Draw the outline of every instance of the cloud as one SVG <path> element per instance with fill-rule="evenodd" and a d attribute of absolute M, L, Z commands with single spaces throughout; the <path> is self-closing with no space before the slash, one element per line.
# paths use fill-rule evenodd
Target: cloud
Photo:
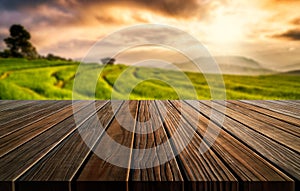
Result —
<path fill-rule="evenodd" d="M 114 23 L 119 23 L 120 21 L 119 19 L 112 17 L 114 16 L 106 15 L 97 15 L 96 14 L 95 19 L 101 23 L 109 24 Z"/>
<path fill-rule="evenodd" d="M 282 38 L 291 40 L 296 41 L 300 41 L 300 28 L 298 29 L 292 29 L 285 32 L 281 34 L 274 35 L 273 37 L 278 38 Z"/>
<path fill-rule="evenodd" d="M 187 0 L 183 2 L 182 0 L 154 0 L 150 1 L 146 0 L 87 0 L 83 1 L 77 0 L 30 0 L 26 1 L 12 0 L 2 0 L 0 3 L 0 11 L 1 25 L 0 30 L 7 30 L 13 24 L 21 24 L 32 33 L 34 43 L 38 46 L 43 46 L 52 41 L 64 40 L 64 38 L 76 38 L 76 35 L 82 35 L 82 33 L 90 34 L 94 31 L 92 35 L 88 36 L 87 40 L 96 39 L 94 34 L 101 35 L 114 31 L 116 27 L 120 27 L 142 23 L 163 23 L 168 24 L 168 20 L 187 19 L 193 18 L 205 20 L 215 7 L 227 1 L 228 0 L 216 0 L 212 1 L 204 0 Z M 61 33 L 61 31 L 72 33 L 67 36 Z"/>
<path fill-rule="evenodd" d="M 291 21 L 291 24 L 298 25 L 300 25 L 300 17 L 298 17 L 294 19 Z"/>
<path fill-rule="evenodd" d="M 95 42 L 93 41 L 87 40 L 69 39 L 71 40 L 68 39 L 64 41 L 60 41 L 59 43 L 55 43 L 51 45 L 44 48 L 42 48 L 38 50 L 40 54 L 45 55 L 46 55 L 50 52 L 55 54 L 57 55 L 61 55 L 65 57 L 72 58 L 76 58 L 75 55 L 78 57 L 83 57 L 86 53 L 89 48 L 92 47 Z"/>
<path fill-rule="evenodd" d="M 131 0 L 127 3 L 142 7 L 143 8 L 147 8 L 153 11 L 154 12 L 158 12 L 163 14 L 167 16 L 173 16 L 177 17 L 188 18 L 192 17 L 196 14 L 200 13 L 205 14 L 207 10 L 204 9 L 205 6 L 201 6 L 197 0 L 185 0 L 184 2 L 181 0 L 171 0 L 173 1 L 167 0 L 151 0 L 153 1 L 145 0 Z M 109 3 L 113 1 L 107 0 L 108 1 L 105 1 Z M 115 1 L 117 3 L 121 1 Z"/>
<path fill-rule="evenodd" d="M 299 0 L 270 0 L 271 2 L 276 3 L 285 3 L 296 2 Z"/>
<path fill-rule="evenodd" d="M 277 6 L 281 4 L 288 4 L 295 3 L 299 3 L 299 1 L 297 0 L 265 0 L 265 1 L 268 5 L 272 5 Z"/>
<path fill-rule="evenodd" d="M 29 0 L 25 1 L 15 0 L 0 0 L 0 16 L 1 20 L 0 31 L 1 34 L 8 34 L 9 27 L 13 24 L 22 24 L 32 35 L 31 41 L 43 55 L 49 52 L 58 53 L 63 56 L 70 57 L 82 57 L 92 43 L 109 34 L 121 28 L 143 23 L 153 23 L 169 25 L 177 27 L 193 35 L 208 46 L 212 47 L 212 51 L 219 52 L 223 54 L 225 50 L 233 54 L 240 54 L 241 51 L 262 51 L 269 47 L 274 47 L 274 43 L 279 47 L 283 45 L 277 41 L 273 41 L 274 38 L 279 39 L 288 40 L 292 43 L 297 43 L 299 29 L 289 30 L 300 26 L 300 17 L 298 9 L 300 2 L 299 0 L 187 0 L 77 0 Z M 167 39 L 171 34 L 157 33 L 129 34 L 121 36 L 119 40 L 111 43 L 119 43 L 125 41 L 130 41 L 134 38 L 149 39 L 153 38 L 158 39 Z M 243 42 L 250 42 L 254 44 L 251 48 L 243 46 Z M 260 47 L 262 41 L 267 43 Z M 110 44 L 106 46 L 109 49 L 112 45 Z"/>
<path fill-rule="evenodd" d="M 49 7 L 56 7 L 57 9 L 61 9 L 65 11 L 72 9 L 79 11 L 91 6 L 99 8 L 103 7 L 112 6 L 127 7 L 132 8 L 136 7 L 149 10 L 149 11 L 159 13 L 163 15 L 168 16 L 184 18 L 190 18 L 199 15 L 203 17 L 207 14 L 209 14 L 209 8 L 212 8 L 210 4 L 217 4 L 215 2 L 224 3 L 228 0 L 216 0 L 212 1 L 206 0 L 185 0 L 184 2 L 181 0 L 125 0 L 100 0 L 102 1 L 94 0 L 88 0 L 84 1 L 76 0 L 31 0 L 26 1 L 12 0 L 2 0 L 0 3 L 0 9 L 5 10 L 18 10 L 38 7 L 42 5 L 46 5 Z M 100 13 L 103 10 L 99 9 Z"/>
<path fill-rule="evenodd" d="M 42 4 L 49 4 L 47 5 L 55 4 L 55 1 L 49 0 L 29 0 L 25 1 L 13 0 L 1 0 L 0 5 L 0 9 L 9 10 L 18 10 L 29 7 L 34 7 L 38 6 Z"/>
<path fill-rule="evenodd" d="M 13 24 L 17 23 L 23 25 L 31 31 L 41 30 L 41 28 L 56 27 L 62 29 L 68 27 L 77 27 L 81 28 L 98 27 L 106 27 L 115 26 L 119 27 L 143 23 L 163 23 L 168 24 L 167 20 L 185 20 L 188 22 L 189 19 L 203 21 L 209 18 L 209 15 L 212 15 L 215 9 L 226 3 L 229 0 L 187 0 L 183 2 L 182 0 L 119 0 L 87 0 L 83 1 L 79 0 L 30 0 L 26 1 L 12 0 L 2 0 L 0 3 L 0 15 L 2 26 L 1 28 L 7 28 Z"/>

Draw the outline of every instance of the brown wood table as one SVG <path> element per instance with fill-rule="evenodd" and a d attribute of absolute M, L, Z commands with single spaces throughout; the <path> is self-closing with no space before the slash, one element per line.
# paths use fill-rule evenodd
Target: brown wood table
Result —
<path fill-rule="evenodd" d="M 0 101 L 0 191 L 69 190 L 81 191 L 88 190 L 188 190 L 257 191 L 261 190 L 280 191 L 295 191 L 300 189 L 300 103 L 295 101 L 163 101 L 112 101 L 90 101 Z M 206 149 L 204 153 L 200 153 L 199 147 Z M 116 145 L 108 142 L 108 136 Z M 105 157 L 98 153 L 106 153 Z M 149 155 L 148 149 L 152 151 Z"/>

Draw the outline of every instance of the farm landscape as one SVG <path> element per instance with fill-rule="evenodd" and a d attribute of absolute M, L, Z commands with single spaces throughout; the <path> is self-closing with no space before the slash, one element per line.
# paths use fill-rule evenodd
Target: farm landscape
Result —
<path fill-rule="evenodd" d="M 33 99 L 40 100 L 68 100 L 72 99 L 73 87 L 74 78 L 80 62 L 59 60 L 53 61 L 40 59 L 36 60 L 30 60 L 19 58 L 2 58 L 0 61 L 0 99 L 11 100 L 29 100 Z M 170 99 L 179 99 L 175 90 L 169 85 L 163 82 L 166 80 L 171 80 L 176 84 L 181 87 L 182 92 L 185 92 L 184 99 L 195 99 L 188 89 L 184 89 L 185 82 L 180 79 L 182 77 L 181 72 L 158 68 L 134 67 L 121 64 L 108 65 L 106 66 L 95 63 L 96 64 L 86 64 L 86 68 L 85 72 L 92 73 L 96 71 L 95 69 L 103 69 L 98 80 L 95 95 L 88 96 L 92 94 L 85 92 L 75 92 L 83 99 L 91 99 L 95 98 L 101 100 L 106 99 L 110 99 L 112 91 L 116 91 L 117 94 L 122 94 L 122 90 L 118 89 L 114 89 L 114 83 L 121 73 L 127 69 L 126 78 L 121 78 L 125 82 L 123 88 L 126 89 L 126 84 L 134 83 L 135 81 L 151 77 L 158 80 L 146 80 L 138 84 L 132 91 L 129 98 L 134 100 L 157 99 L 165 100 Z M 283 73 L 259 75 L 234 75 L 224 74 L 223 77 L 225 85 L 227 99 L 300 99 L 300 80 L 299 75 L 294 71 L 289 73 Z M 207 100 L 211 99 L 210 90 L 204 75 L 199 73 L 185 72 L 186 76 L 190 79 L 197 93 L 198 99 L 203 99 Z M 84 85 L 88 88 L 88 83 Z"/>

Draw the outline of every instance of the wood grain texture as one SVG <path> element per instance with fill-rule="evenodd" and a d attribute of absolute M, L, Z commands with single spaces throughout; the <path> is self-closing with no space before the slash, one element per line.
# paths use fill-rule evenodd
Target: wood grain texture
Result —
<path fill-rule="evenodd" d="M 19 110 L 21 108 L 28 107 L 30 105 L 34 104 L 35 101 L 29 100 L 13 100 L 15 101 L 9 100 L 1 100 L 0 103 L 0 114 L 4 111 L 10 110 L 12 112 L 16 111 L 14 110 Z"/>
<path fill-rule="evenodd" d="M 125 103 L 123 104 L 108 128 L 105 134 L 107 136 L 102 136 L 100 140 L 95 147 L 95 152 L 91 154 L 91 155 L 84 167 L 78 178 L 78 181 L 129 181 L 129 168 L 131 160 L 131 149 L 133 145 L 133 133 L 135 129 L 135 124 L 131 124 L 130 117 L 132 117 L 135 119 L 138 109 L 138 101 L 125 101 Z M 106 156 L 117 163 L 123 164 L 126 168 L 117 166 L 107 162 L 98 157 L 95 153 L 103 153 L 104 156 Z M 120 123 L 130 125 L 132 132 L 127 130 L 122 127 Z M 109 144 L 108 140 L 109 136 L 113 141 L 120 144 L 115 145 Z M 123 152 L 121 145 L 125 146 L 128 150 L 128 152 Z M 129 106 L 129 112 L 126 110 Z"/>
<path fill-rule="evenodd" d="M 194 127 L 191 127 L 187 121 L 190 119 L 181 118 L 180 113 L 176 108 L 182 108 L 182 112 L 188 112 L 184 106 L 180 104 L 176 101 L 172 101 L 172 103 L 165 101 L 157 101 L 157 103 L 159 110 L 167 110 L 164 112 L 168 114 L 164 118 L 164 122 L 166 126 L 167 132 L 169 130 L 170 136 L 174 137 L 173 141 L 174 147 L 180 150 L 184 147 L 185 148 L 178 156 L 181 166 L 184 175 L 188 181 L 197 182 L 196 187 L 193 188 L 189 187 L 189 190 L 219 190 L 223 189 L 228 190 L 238 190 L 237 180 L 234 176 L 222 161 L 218 158 L 214 152 L 210 151 L 207 144 L 203 145 L 209 150 L 203 154 L 199 153 L 199 147 L 202 141 L 201 137 L 198 134 L 194 133 Z M 175 132 L 179 132 L 179 136 L 177 138 Z M 199 116 L 196 111 L 194 116 Z M 180 123 L 180 119 L 183 121 Z M 209 182 L 212 184 L 207 184 Z"/>
<path fill-rule="evenodd" d="M 294 135 L 298 137 L 300 137 L 300 135 L 299 126 L 295 125 L 285 121 L 275 118 L 264 113 L 261 113 L 254 110 L 248 109 L 247 106 L 244 105 L 239 102 L 235 101 L 228 101 L 226 104 L 227 107 L 229 107 L 237 112 L 239 112 L 252 118 L 256 121 L 257 120 L 262 122 L 269 126 L 274 126 L 274 128 L 277 128 Z"/>
<path fill-rule="evenodd" d="M 244 109 L 242 109 L 231 104 L 232 103 L 227 103 L 223 101 L 215 101 L 215 102 L 224 106 L 227 108 L 226 113 L 227 116 L 234 116 L 234 119 L 239 122 L 259 133 L 260 133 L 269 138 L 299 153 L 300 153 L 300 143 L 299 128 L 295 126 L 290 125 L 286 123 L 281 123 L 277 121 L 277 122 L 269 124 L 268 121 L 268 117 L 267 117 L 257 114 L 252 113 Z M 290 128 L 296 135 L 290 133 L 282 129 L 287 129 Z"/>
<path fill-rule="evenodd" d="M 0 191 L 71 190 L 122 190 L 126 191 L 137 190 L 174 190 L 183 191 L 188 190 L 227 191 L 247 191 L 256 190 L 295 191 L 300 189 L 300 108 L 300 102 L 287 100 L 283 101 L 188 101 L 73 101 L 0 101 Z M 75 123 L 74 116 L 81 117 Z M 201 154 L 204 148 L 207 151 Z M 152 153 L 147 152 L 152 148 Z M 79 115 L 74 115 L 74 111 Z"/>
<path fill-rule="evenodd" d="M 228 131 L 222 131 L 226 129 L 228 125 L 232 127 L 231 131 L 240 135 L 237 137 L 242 137 L 247 139 L 246 133 L 244 134 L 240 133 L 243 131 L 236 131 L 243 128 L 231 122 L 229 118 L 225 118 L 225 119 L 222 125 L 224 127 L 219 133 L 218 137 L 215 141 L 211 148 L 217 153 L 234 173 L 239 180 L 242 180 L 242 182 L 248 182 L 248 184 L 241 184 L 239 189 L 246 190 L 265 190 L 262 188 L 257 186 L 254 182 L 265 182 L 266 186 L 265 188 L 272 190 L 278 188 L 273 188 L 271 180 L 276 181 L 284 182 L 282 189 L 293 190 L 293 180 L 279 170 L 277 168 L 261 157 L 257 155 L 257 153 L 252 150 L 240 140 L 228 133 Z M 211 108 L 202 103 L 210 104 L 211 102 L 202 101 L 197 103 L 197 101 L 190 101 L 189 104 L 195 105 L 199 106 L 194 109 L 199 109 L 199 111 L 202 111 L 206 118 L 202 118 L 198 121 L 204 122 L 198 124 L 198 129 L 201 134 L 207 133 L 206 128 L 210 120 L 218 124 L 218 120 L 222 119 L 222 116 L 217 114 L 213 115 L 208 121 L 208 116 L 210 116 L 210 112 Z M 220 128 L 213 123 L 210 127 L 212 132 L 217 131 L 213 129 Z M 208 141 L 211 139 L 207 139 Z"/>
<path fill-rule="evenodd" d="M 279 113 L 275 111 L 269 110 L 268 108 L 264 108 L 257 106 L 251 104 L 243 101 L 229 101 L 235 104 L 243 107 L 247 109 L 247 110 L 254 111 L 258 113 L 264 114 L 279 120 L 290 123 L 298 127 L 300 127 L 300 119 L 295 118 L 287 115 L 285 114 Z"/>
<path fill-rule="evenodd" d="M 71 105 L 70 101 L 61 103 L 54 102 L 50 102 L 46 105 L 47 104 L 38 104 L 37 103 L 38 107 L 29 107 L 27 106 L 25 111 L 21 110 L 21 111 L 19 109 L 17 113 L 13 112 L 12 115 L 7 116 L 3 116 L 6 117 L 0 123 L 1 123 L 0 132 L 0 138 L 1 138 L 9 134 L 19 130 L 24 127 L 34 123 L 55 112 L 59 110 L 67 105 Z M 25 112 L 25 115 L 21 115 L 19 114 L 20 112 Z"/>
<path fill-rule="evenodd" d="M 283 145 L 281 145 L 266 137 L 262 134 L 258 133 L 250 128 L 229 117 L 225 117 L 224 122 L 220 121 L 222 113 L 218 113 L 217 116 L 210 120 L 223 127 L 224 130 L 231 135 L 236 139 L 242 143 L 245 144 L 244 148 L 246 149 L 250 148 L 254 150 L 266 159 L 287 172 L 291 176 L 299 179 L 300 172 L 299 165 L 299 154 L 289 149 Z M 211 102 L 205 101 L 200 102 L 200 109 L 205 115 L 209 116 L 210 113 L 208 112 L 211 108 Z M 276 173 L 266 172 L 266 179 L 268 176 L 271 180 L 273 175 L 277 175 L 282 176 L 288 179 L 288 177 L 277 171 Z M 260 169 L 260 162 L 258 161 L 254 163 L 250 163 L 251 165 L 253 164 L 255 165 L 251 168 Z M 214 105 L 214 109 L 219 110 L 222 106 L 218 105 Z M 276 170 L 274 166 L 270 165 L 270 169 L 271 168 Z M 264 164 L 267 161 L 262 160 Z"/>
<path fill-rule="evenodd" d="M 95 128 L 98 124 L 98 118 L 101 114 L 102 124 L 105 128 L 113 116 L 112 112 L 110 110 L 110 105 L 105 103 L 97 113 L 92 115 L 87 121 L 80 126 L 78 128 L 73 134 L 55 149 L 51 151 L 40 161 L 22 176 L 19 180 L 24 181 L 55 181 L 62 180 L 69 181 L 73 178 L 79 167 L 83 162 L 90 150 L 83 140 L 85 136 L 89 138 L 92 143 L 96 142 L 99 137 L 102 133 L 101 128 Z"/>
<path fill-rule="evenodd" d="M 63 120 L 58 124 L 49 129 L 38 136 L 25 143 L 21 146 L 0 158 L 0 180 L 5 181 L 13 181 L 17 179 L 24 173 L 45 156 L 50 151 L 56 147 L 74 131 L 76 130 L 76 125 L 72 116 L 71 116 L 64 120 Z M 87 105 L 86 107 L 78 111 L 86 118 L 82 118 L 81 124 L 88 119 L 93 113 Z M 97 102 L 98 107 L 102 106 L 104 102 Z M 92 103 L 85 103 L 89 105 Z"/>
<path fill-rule="evenodd" d="M 280 103 L 281 102 L 287 104 L 288 107 L 299 108 L 300 106 L 300 102 L 288 100 L 276 100 L 275 104 L 276 103 L 279 102 Z"/>
<path fill-rule="evenodd" d="M 57 112 L 53 111 L 51 112 L 54 112 L 47 116 L 50 113 L 46 112 L 47 114 L 44 113 L 42 114 L 47 115 L 42 117 L 43 120 L 39 120 L 35 121 L 32 123 L 28 123 L 28 125 L 19 124 L 18 128 L 15 128 L 15 130 L 5 134 L 5 136 L 1 137 L 0 142 L 0 157 L 13 150 L 19 146 L 37 136 L 55 125 L 59 123 L 63 120 L 71 116 L 72 112 L 72 105 L 68 105 L 68 106 L 61 104 L 61 106 L 59 107 L 55 107 Z M 12 129 L 6 126 L 6 129 Z M 79 105 L 80 103 L 81 102 L 77 103 Z M 85 104 L 80 104 L 83 105 Z M 56 120 L 59 119 L 61 120 Z M 15 127 L 17 126 L 12 126 Z"/>
<path fill-rule="evenodd" d="M 171 143 L 167 142 L 168 138 L 167 134 L 159 117 L 159 113 L 154 103 L 150 108 L 151 101 L 141 101 L 139 106 L 139 110 L 137 120 L 142 123 L 137 124 L 135 132 L 134 146 L 133 147 L 135 150 L 132 155 L 132 160 L 131 164 L 134 169 L 132 170 L 130 179 L 134 181 L 184 181 L 180 171 L 170 144 Z M 145 168 L 148 166 L 155 166 L 152 168 Z M 154 133 L 145 133 L 150 131 Z M 156 149 L 149 150 L 154 147 Z M 173 159 L 169 161 L 168 158 Z"/>
<path fill-rule="evenodd" d="M 298 108 L 289 107 L 285 105 L 277 103 L 276 103 L 269 101 L 258 100 L 254 101 L 242 101 L 248 103 L 264 108 L 286 115 L 290 116 L 297 119 L 300 119 L 299 113 L 300 111 Z"/>
<path fill-rule="evenodd" d="M 33 189 L 36 183 L 29 184 L 28 181 L 62 181 L 65 187 L 68 187 L 69 183 L 75 176 L 81 166 L 92 151 L 90 149 L 83 140 L 89 141 L 93 145 L 97 142 L 104 130 L 98 125 L 100 125 L 104 128 L 106 128 L 114 116 L 109 103 L 106 103 L 97 113 L 92 116 L 84 123 L 67 139 L 56 148 L 51 151 L 41 160 L 29 170 L 21 177 L 18 180 L 18 187 L 23 188 L 25 184 L 27 189 L 29 188 Z M 44 182 L 44 184 L 40 184 L 39 188 L 43 190 L 48 190 L 47 182 Z M 122 103 L 121 101 L 119 105 Z"/>
<path fill-rule="evenodd" d="M 25 106 L 21 108 L 18 108 L 18 110 L 14 110 L 14 112 L 8 111 L 10 110 L 3 111 L 1 112 L 0 121 L 3 124 L 9 123 L 12 120 L 18 119 L 19 117 L 23 117 L 34 114 L 40 110 L 42 110 L 47 107 L 52 105 L 52 104 L 56 102 L 52 101 L 37 101 L 37 103 L 29 106 Z"/>

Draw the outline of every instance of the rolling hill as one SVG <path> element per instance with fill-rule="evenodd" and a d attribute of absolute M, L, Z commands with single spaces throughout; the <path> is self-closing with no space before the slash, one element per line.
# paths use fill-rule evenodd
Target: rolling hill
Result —
<path fill-rule="evenodd" d="M 285 72 L 299 71 L 300 69 L 300 63 L 296 63 L 298 64 L 292 64 L 285 66 L 284 66 L 279 69 Z"/>
<path fill-rule="evenodd" d="M 262 75 L 275 73 L 274 71 L 267 69 L 263 67 L 256 61 L 252 59 L 244 57 L 238 56 L 216 56 L 218 57 L 214 57 L 214 58 L 220 69 L 220 70 L 223 74 L 244 75 Z M 201 63 L 201 68 L 209 73 L 215 73 L 217 72 L 210 69 L 211 62 L 212 64 L 211 58 L 204 57 L 200 57 L 195 60 L 199 63 Z M 195 65 L 191 62 L 187 62 L 183 63 L 175 63 L 176 66 L 182 70 L 187 71 L 195 71 Z"/>
<path fill-rule="evenodd" d="M 144 99 L 148 100 L 155 99 L 212 99 L 210 92 L 210 88 L 203 74 L 199 73 L 189 72 L 184 73 L 176 71 L 156 68 L 138 67 L 131 67 L 120 64 L 109 66 L 101 66 L 97 64 L 84 64 L 81 73 L 76 75 L 86 76 L 85 82 L 80 85 L 79 89 L 74 90 L 73 85 L 75 74 L 79 66 L 78 62 L 55 61 L 15 59 L 0 59 L 0 99 L 19 100 L 43 100 L 47 99 L 56 100 L 70 100 L 75 93 L 77 99 L 110 99 L 113 91 L 118 99 L 130 99 L 139 100 Z M 300 99 L 300 79 L 298 75 L 292 74 L 288 75 L 280 74 L 274 75 L 262 75 L 258 76 L 244 75 L 223 75 L 224 82 L 226 87 L 226 93 L 227 99 Z M 96 91 L 93 91 L 90 76 L 96 75 L 101 68 L 102 72 L 97 81 Z M 124 96 L 129 89 L 130 97 Z M 212 73 L 209 78 L 214 79 L 216 76 Z M 243 58 L 233 58 L 231 59 L 243 60 Z M 197 93 L 195 98 L 193 90 Z M 251 61 L 245 61 L 245 63 L 251 63 Z M 247 68 L 252 68 L 248 65 Z M 180 93 L 181 97 L 177 94 Z"/>

